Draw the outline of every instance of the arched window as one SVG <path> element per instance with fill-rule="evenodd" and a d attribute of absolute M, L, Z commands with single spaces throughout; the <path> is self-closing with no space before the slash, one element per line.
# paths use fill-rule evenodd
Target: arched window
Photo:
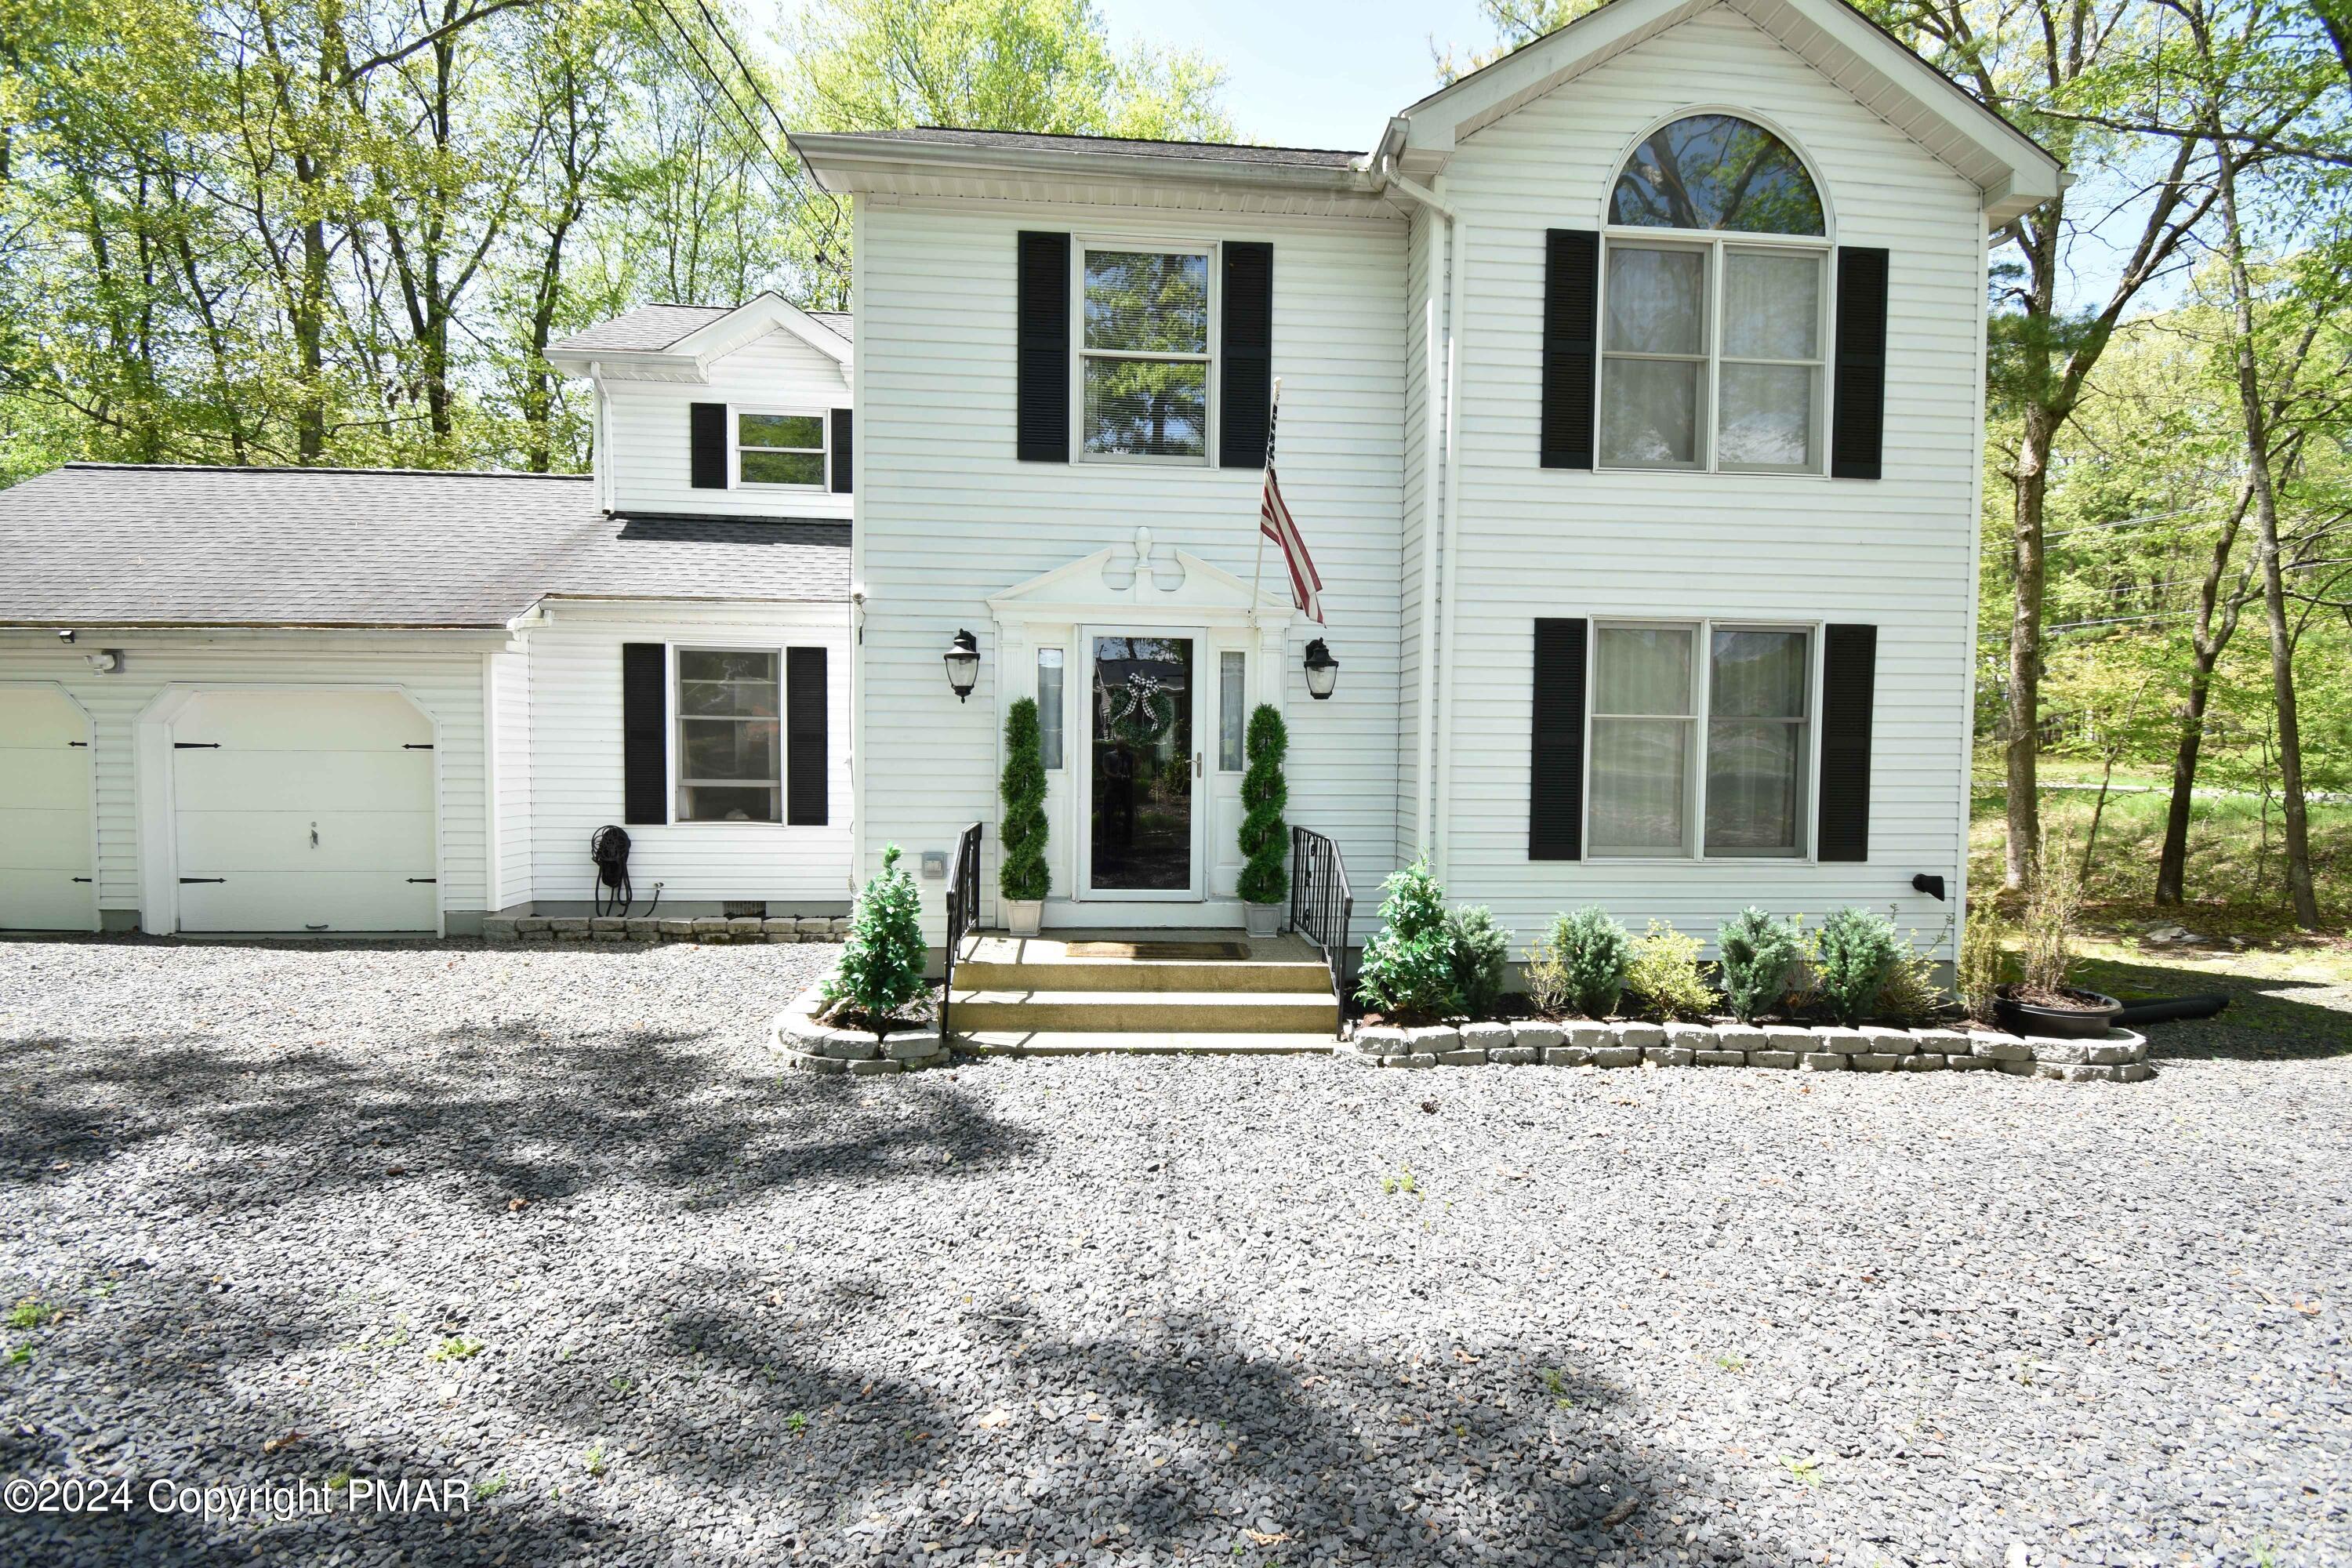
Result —
<path fill-rule="evenodd" d="M 1600 463 L 1604 467 L 1819 473 L 1823 460 L 1828 257 L 1823 205 L 1802 161 L 1774 133 L 1734 115 L 1706 112 L 1675 121 L 1646 136 L 1620 171 L 1611 194 L 1604 272 Z"/>

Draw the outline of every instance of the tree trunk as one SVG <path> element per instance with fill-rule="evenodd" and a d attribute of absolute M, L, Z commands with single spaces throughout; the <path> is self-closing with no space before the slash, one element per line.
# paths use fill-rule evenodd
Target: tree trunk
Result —
<path fill-rule="evenodd" d="M 2223 245 L 2234 314 L 2234 360 L 2247 447 L 2248 468 L 2268 629 L 2277 729 L 2287 890 L 2297 924 L 2311 930 L 2320 922 L 2311 870 L 2293 668 L 2294 645 L 2285 611 L 2280 556 L 2277 504 L 2272 472 L 2269 416 L 2262 394 L 2252 285 L 2238 209 L 2235 153 L 2217 137 Z"/>
<path fill-rule="evenodd" d="M 2063 418 L 2038 400 L 2027 403 L 2014 479 L 2012 562 L 2015 581 L 2011 633 L 2006 745 L 2007 833 L 2003 884 L 2011 890 L 2022 890 L 2031 883 L 2041 837 L 2038 790 L 2039 700 L 2046 574 L 2043 520 L 2050 455 Z"/>
<path fill-rule="evenodd" d="M 2198 621 L 2192 640 L 2192 666 L 2173 767 L 2171 795 L 2160 850 L 2154 902 L 2161 906 L 2178 906 L 2185 901 L 2186 839 L 2191 814 L 2206 713 L 2210 704 L 2214 669 L 2234 634 L 2244 595 L 2242 584 L 2221 609 L 2218 626 L 2215 622 L 2221 584 L 2251 495 L 2242 486 L 2214 551 L 2200 589 Z"/>

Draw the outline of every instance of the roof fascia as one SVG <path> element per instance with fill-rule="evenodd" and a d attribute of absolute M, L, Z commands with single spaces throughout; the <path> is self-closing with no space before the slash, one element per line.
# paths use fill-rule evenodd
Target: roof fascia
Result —
<path fill-rule="evenodd" d="M 1362 194 L 1370 188 L 1365 161 L 1345 166 L 1243 163 L 1142 153 L 1117 153 L 1076 149 L 985 147 L 954 143 L 882 141 L 856 133 L 795 132 L 787 142 L 823 189 L 834 194 L 856 194 L 880 174 L 1046 176 L 1100 180 L 1107 177 L 1147 183 L 1171 182 L 1223 187 L 1304 190 L 1330 194 Z"/>
<path fill-rule="evenodd" d="M 773 330 L 783 330 L 840 366 L 845 382 L 854 365 L 854 345 L 839 333 L 772 291 L 765 291 L 730 311 L 695 329 L 662 349 L 606 350 L 551 347 L 544 354 L 550 363 L 571 375 L 588 375 L 593 365 L 613 379 L 707 384 L 711 364 Z"/>

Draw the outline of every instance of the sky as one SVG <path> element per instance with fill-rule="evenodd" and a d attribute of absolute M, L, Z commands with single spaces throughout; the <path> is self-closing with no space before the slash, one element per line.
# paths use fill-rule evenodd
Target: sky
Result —
<path fill-rule="evenodd" d="M 1278 145 L 1359 150 L 1369 147 L 1388 117 L 1439 86 L 1431 39 L 1441 53 L 1450 42 L 1463 54 L 1492 43 L 1493 30 L 1468 0 L 1096 0 L 1114 41 L 1192 48 L 1225 62 L 1229 74 L 1225 100 L 1239 133 L 1249 140 Z"/>

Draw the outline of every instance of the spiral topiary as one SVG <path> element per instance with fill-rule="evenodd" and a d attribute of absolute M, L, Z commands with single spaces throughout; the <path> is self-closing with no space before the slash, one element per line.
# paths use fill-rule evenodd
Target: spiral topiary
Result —
<path fill-rule="evenodd" d="M 1004 810 L 1001 829 L 1003 849 L 999 885 L 1003 898 L 1015 900 L 1044 900 L 1050 889 L 1051 876 L 1045 855 L 1049 829 L 1045 806 L 1047 782 L 1043 763 L 1037 705 L 1033 699 L 1023 698 L 1013 704 L 1005 722 L 1006 760 L 999 788 Z"/>
<path fill-rule="evenodd" d="M 1251 714 L 1244 741 L 1248 766 L 1241 786 L 1245 814 L 1237 839 L 1245 862 L 1239 879 L 1238 892 L 1243 900 L 1258 905 L 1281 904 L 1287 900 L 1290 889 L 1285 866 L 1286 835 L 1283 814 L 1286 804 L 1286 783 L 1281 769 L 1287 745 L 1286 728 L 1281 715 L 1272 705 L 1260 704 Z"/>

